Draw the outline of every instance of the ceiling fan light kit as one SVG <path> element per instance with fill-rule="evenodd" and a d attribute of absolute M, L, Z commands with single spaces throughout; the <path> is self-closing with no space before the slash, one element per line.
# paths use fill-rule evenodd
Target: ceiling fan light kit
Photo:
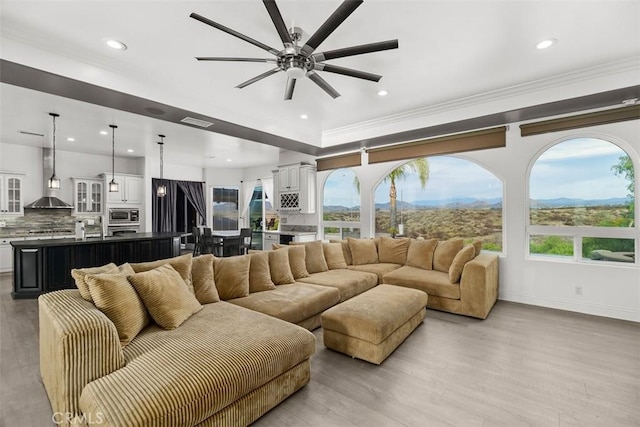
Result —
<path fill-rule="evenodd" d="M 322 71 L 377 82 L 382 78 L 382 76 L 362 71 L 324 63 L 323 61 L 399 48 L 397 39 L 354 46 L 324 52 L 314 53 L 324 40 L 362 4 L 364 0 L 345 0 L 302 46 L 299 45 L 303 32 L 299 27 L 287 28 L 277 5 L 274 0 L 262 0 L 283 44 L 283 50 L 278 50 L 196 13 L 191 13 L 190 17 L 249 43 L 266 51 L 275 56 L 274 58 L 195 57 L 199 61 L 218 61 L 275 63 L 276 67 L 240 84 L 235 88 L 243 88 L 283 70 L 288 76 L 285 89 L 284 100 L 291 100 L 294 92 L 296 81 L 307 77 L 334 99 L 341 95 L 315 71 Z"/>

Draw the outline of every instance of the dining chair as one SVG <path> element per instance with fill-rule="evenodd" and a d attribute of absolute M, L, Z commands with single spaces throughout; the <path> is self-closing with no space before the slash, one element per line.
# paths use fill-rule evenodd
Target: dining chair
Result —
<path fill-rule="evenodd" d="M 252 228 L 241 228 L 240 232 L 240 236 L 239 253 L 241 255 L 247 254 L 251 248 L 252 242 Z"/>
<path fill-rule="evenodd" d="M 199 228 L 194 226 L 192 229 L 192 234 L 194 241 L 193 256 L 197 256 L 201 254 L 201 235 L 200 230 Z"/>
<path fill-rule="evenodd" d="M 201 254 L 216 254 L 215 247 L 214 237 L 212 236 L 212 232 L 211 228 L 203 228 L 203 233 L 201 237 Z"/>

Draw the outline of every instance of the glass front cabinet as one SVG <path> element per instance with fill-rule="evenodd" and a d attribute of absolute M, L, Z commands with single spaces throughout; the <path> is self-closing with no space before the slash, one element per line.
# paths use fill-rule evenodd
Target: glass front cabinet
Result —
<path fill-rule="evenodd" d="M 103 180 L 97 179 L 73 178 L 74 200 L 75 213 L 78 214 L 86 213 L 97 214 L 101 214 L 103 209 Z"/>

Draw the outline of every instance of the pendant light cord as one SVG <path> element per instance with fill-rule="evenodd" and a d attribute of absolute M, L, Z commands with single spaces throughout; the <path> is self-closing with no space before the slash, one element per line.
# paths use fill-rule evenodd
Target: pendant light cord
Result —
<path fill-rule="evenodd" d="M 115 181 L 115 126 L 112 125 L 112 173 L 112 181 Z"/>
<path fill-rule="evenodd" d="M 53 176 L 57 175 L 56 174 L 56 124 L 56 116 L 52 116 L 53 118 Z"/>

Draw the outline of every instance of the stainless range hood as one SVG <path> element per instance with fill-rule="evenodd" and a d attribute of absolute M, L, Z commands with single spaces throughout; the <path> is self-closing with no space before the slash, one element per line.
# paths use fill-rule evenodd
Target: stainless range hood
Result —
<path fill-rule="evenodd" d="M 47 148 L 43 148 L 43 166 L 44 190 L 46 195 L 23 207 L 26 209 L 72 209 L 73 206 L 61 200 L 57 196 L 59 190 L 51 189 L 47 188 L 47 183 L 48 177 L 52 175 L 53 171 L 51 166 L 52 162 L 52 149 Z"/>

